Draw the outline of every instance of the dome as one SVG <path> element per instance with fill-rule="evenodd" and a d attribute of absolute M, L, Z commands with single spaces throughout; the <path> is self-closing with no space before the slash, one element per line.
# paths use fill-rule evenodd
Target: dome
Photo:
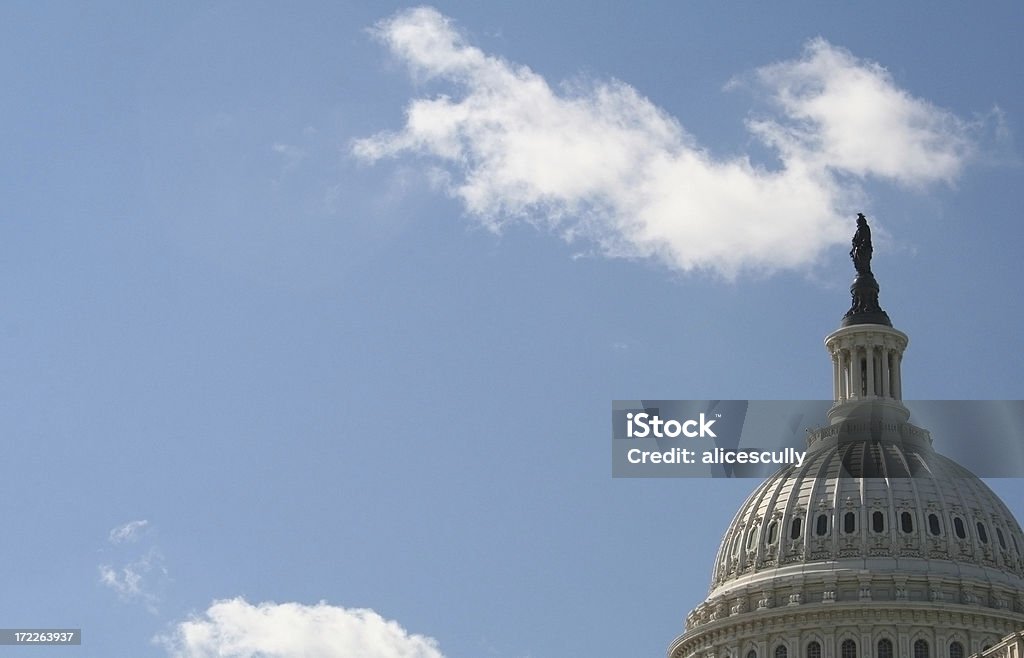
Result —
<path fill-rule="evenodd" d="M 976 652 L 1024 625 L 1024 533 L 1006 505 L 976 475 L 935 451 L 928 431 L 866 405 L 874 414 L 845 411 L 842 420 L 808 433 L 808 453 L 802 464 L 786 466 L 758 486 L 738 510 L 723 537 L 714 565 L 709 597 L 686 617 L 686 631 L 670 646 L 669 657 L 737 658 L 762 656 L 768 643 L 786 647 L 790 643 L 827 642 L 821 634 L 823 626 L 848 627 L 848 637 L 896 640 L 901 635 L 914 636 L 939 645 L 955 642 Z M 842 654 L 836 639 L 833 656 Z M 730 648 L 723 654 L 716 648 L 723 644 Z M 742 646 L 762 648 L 739 651 Z"/>
<path fill-rule="evenodd" d="M 870 585 L 872 601 L 927 594 L 927 599 L 974 603 L 981 599 L 1009 608 L 1024 588 L 1024 534 L 1008 508 L 983 482 L 961 466 L 933 451 L 928 433 L 907 423 L 894 424 L 888 433 L 876 430 L 864 438 L 851 421 L 839 433 L 822 429 L 810 434 L 808 455 L 802 465 L 786 467 L 760 485 L 741 506 L 723 538 L 714 567 L 710 596 L 712 600 L 732 590 L 758 588 L 792 576 L 821 582 L 849 574 L 851 588 L 862 581 Z M 907 585 L 917 579 L 923 590 L 907 593 Z M 868 580 L 859 577 L 863 571 L 872 574 Z"/>
<path fill-rule="evenodd" d="M 1002 637 L 1024 628 L 1024 533 L 1006 505 L 975 475 L 933 449 L 930 432 L 912 424 L 903 400 L 901 369 L 908 336 L 895 329 L 878 303 L 878 285 L 870 271 L 870 235 L 861 215 L 852 253 L 858 274 L 851 288 L 853 303 L 838 329 L 824 340 L 832 362 L 833 402 L 824 426 L 808 433 L 806 456 L 801 464 L 787 465 L 756 488 L 739 509 L 725 533 L 713 566 L 709 595 L 685 619 L 685 631 L 669 645 L 668 658 L 961 658 L 998 643 Z"/>

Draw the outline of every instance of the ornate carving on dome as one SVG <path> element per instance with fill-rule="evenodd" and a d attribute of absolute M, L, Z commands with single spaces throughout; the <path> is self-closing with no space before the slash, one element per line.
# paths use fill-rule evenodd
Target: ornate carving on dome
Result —
<path fill-rule="evenodd" d="M 794 606 L 802 604 L 802 592 L 794 592 L 789 595 L 788 602 L 788 606 Z"/>
<path fill-rule="evenodd" d="M 872 557 L 880 557 L 890 555 L 892 550 L 888 535 L 878 534 L 874 534 L 869 538 L 868 555 Z"/>
<path fill-rule="evenodd" d="M 803 547 L 800 540 L 794 540 L 790 543 L 790 547 L 788 551 L 783 557 L 781 561 L 784 564 L 789 564 L 795 562 L 801 561 L 803 557 Z"/>
<path fill-rule="evenodd" d="M 916 546 L 912 537 L 905 537 L 901 539 L 901 544 L 898 551 L 899 556 L 906 557 L 922 557 L 921 550 Z"/>
<path fill-rule="evenodd" d="M 747 611 L 747 599 L 743 597 L 736 600 L 734 604 L 730 610 L 730 615 L 736 615 L 741 614 Z"/>
<path fill-rule="evenodd" d="M 816 561 L 829 559 L 831 556 L 830 544 L 824 538 L 815 538 L 812 542 L 810 552 L 810 559 Z"/>
<path fill-rule="evenodd" d="M 774 593 L 770 590 L 764 590 L 761 597 L 757 603 L 757 608 L 760 610 L 769 609 L 774 607 Z"/>

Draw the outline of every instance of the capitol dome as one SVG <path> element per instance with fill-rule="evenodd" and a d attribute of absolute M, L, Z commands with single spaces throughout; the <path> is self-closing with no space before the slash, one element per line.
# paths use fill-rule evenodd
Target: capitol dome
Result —
<path fill-rule="evenodd" d="M 867 262 L 852 251 L 859 275 L 851 288 L 853 304 L 838 330 L 825 339 L 833 367 L 833 403 L 826 425 L 807 434 L 807 454 L 802 464 L 786 466 L 755 489 L 739 509 L 725 533 L 713 567 L 709 596 L 686 617 L 685 630 L 669 647 L 668 658 L 962 658 L 988 648 L 1024 625 L 1024 533 L 1006 505 L 976 475 L 933 450 L 930 432 L 912 424 L 902 400 L 901 364 L 908 337 L 894 328 L 878 304 L 878 285 L 870 271 L 870 236 L 868 232 Z"/>

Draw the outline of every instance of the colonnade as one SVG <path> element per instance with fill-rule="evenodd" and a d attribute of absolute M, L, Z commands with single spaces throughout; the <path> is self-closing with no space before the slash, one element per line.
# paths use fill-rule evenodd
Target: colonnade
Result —
<path fill-rule="evenodd" d="M 905 334 L 886 327 L 887 331 L 864 331 L 863 325 L 833 333 L 826 341 L 833 362 L 833 394 L 835 402 L 877 398 L 902 399 L 901 365 L 903 352 L 907 343 Z"/>

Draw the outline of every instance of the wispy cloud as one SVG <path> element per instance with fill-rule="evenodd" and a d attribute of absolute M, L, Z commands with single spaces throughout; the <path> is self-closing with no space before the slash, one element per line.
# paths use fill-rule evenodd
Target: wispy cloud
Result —
<path fill-rule="evenodd" d="M 162 552 L 156 545 L 150 545 L 143 550 L 140 546 L 127 547 L 137 543 L 149 527 L 147 519 L 125 523 L 110 530 L 108 534 L 108 544 L 119 548 L 110 550 L 121 553 L 120 559 L 104 563 L 98 566 L 99 579 L 100 583 L 115 592 L 121 601 L 140 604 L 153 614 L 157 614 L 160 600 L 159 592 L 168 580 L 168 572 Z M 130 551 L 129 555 L 123 553 Z"/>
<path fill-rule="evenodd" d="M 109 532 L 108 539 L 111 544 L 118 544 L 128 542 L 135 542 L 148 525 L 148 520 L 139 520 L 129 522 L 114 528 Z"/>
<path fill-rule="evenodd" d="M 141 556 L 125 564 L 116 567 L 110 564 L 103 564 L 98 567 L 101 583 L 116 592 L 122 601 L 142 604 L 151 614 L 157 614 L 160 600 L 157 590 L 168 576 L 162 553 L 155 546 Z"/>
<path fill-rule="evenodd" d="M 743 272 L 807 268 L 830 246 L 848 240 L 852 215 L 864 206 L 859 184 L 868 177 L 913 186 L 955 180 L 975 150 L 970 124 L 900 89 L 882 66 L 865 61 L 821 39 L 810 41 L 799 58 L 766 66 L 748 75 L 749 87 L 769 100 L 770 114 L 747 120 L 752 135 L 776 152 L 780 163 L 775 169 L 757 165 L 746 156 L 716 157 L 669 115 L 622 81 L 596 81 L 553 86 L 529 68 L 492 56 L 468 44 L 449 19 L 430 7 L 401 12 L 375 26 L 374 34 L 421 81 L 437 80 L 454 86 L 456 93 L 411 101 L 403 128 L 355 141 L 352 151 L 366 162 L 413 153 L 437 164 L 433 178 L 462 203 L 468 215 L 493 230 L 519 220 L 550 229 L 568 241 L 583 241 L 607 256 L 657 258 L 673 269 L 710 271 L 731 278 Z"/>
<path fill-rule="evenodd" d="M 279 658 L 339 658 L 357 656 L 364 658 L 443 658 L 435 640 L 429 637 L 409 633 L 394 621 L 385 619 L 373 610 L 336 607 L 322 602 L 316 605 L 305 605 L 297 603 L 269 603 L 251 604 L 241 598 L 215 601 L 202 616 L 177 623 L 170 634 L 155 638 L 173 658 L 237 658 L 259 656 L 273 656 Z"/>

